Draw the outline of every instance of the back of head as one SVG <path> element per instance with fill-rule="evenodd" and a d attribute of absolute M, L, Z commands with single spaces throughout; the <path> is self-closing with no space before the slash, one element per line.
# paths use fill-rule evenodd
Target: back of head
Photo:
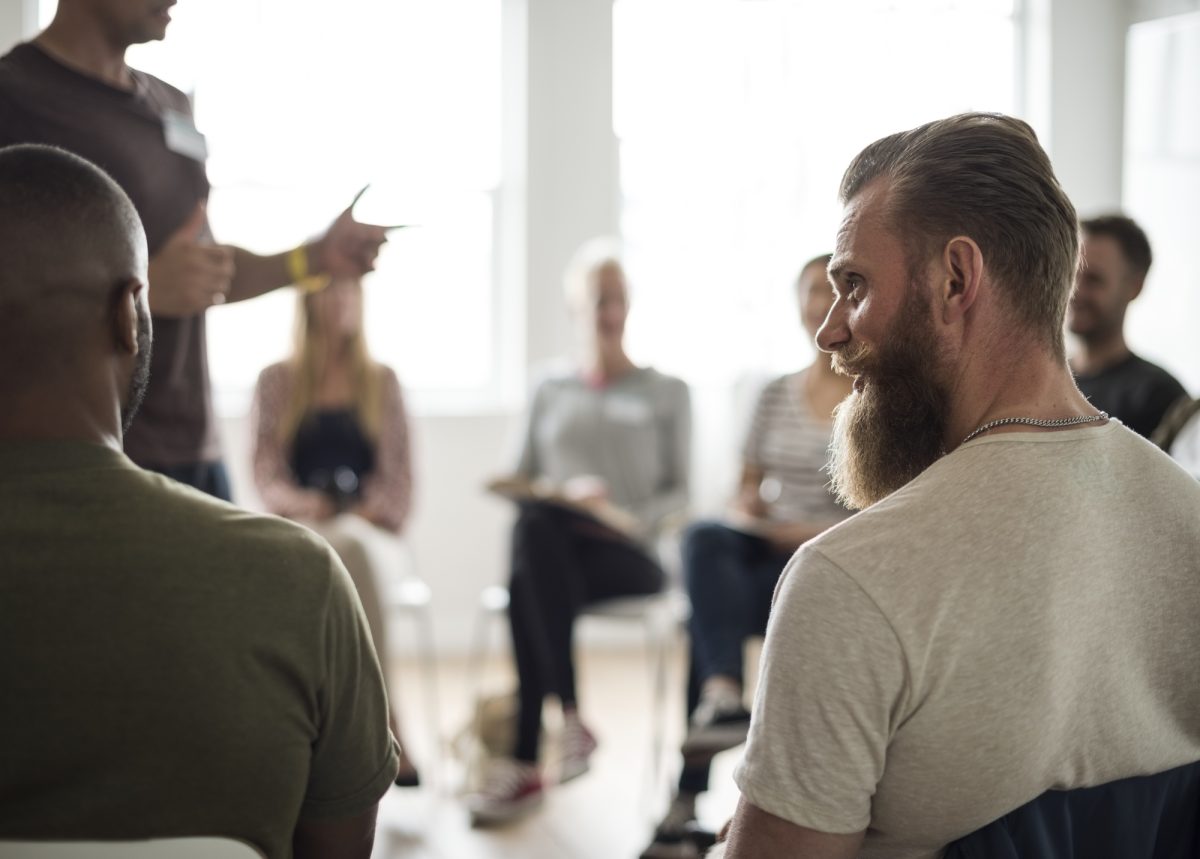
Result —
<path fill-rule="evenodd" d="M 921 267 L 952 238 L 963 234 L 975 240 L 982 252 L 985 266 L 1017 323 L 1026 327 L 1058 357 L 1064 356 L 1063 320 L 1078 261 L 1078 238 L 1075 209 L 1055 177 L 1049 159 L 1029 125 L 1017 119 L 999 114 L 967 113 L 939 120 L 880 139 L 864 149 L 847 168 L 839 194 L 846 203 L 878 178 L 889 183 L 889 222 L 907 246 L 911 267 Z"/>
<path fill-rule="evenodd" d="M 85 350 L 88 327 L 102 323 L 119 286 L 136 279 L 144 283 L 147 254 L 143 229 L 131 201 L 112 179 L 88 161 L 63 150 L 39 145 L 20 145 L 0 149 L 0 257 L 6 262 L 0 269 L 0 381 L 9 386 L 36 378 L 52 357 L 57 364 L 72 357 L 73 351 Z"/>
<path fill-rule="evenodd" d="M 1107 237 L 1113 239 L 1120 249 L 1133 275 L 1140 279 L 1145 277 L 1152 265 L 1152 255 L 1150 243 L 1145 233 L 1133 219 L 1121 214 L 1108 214 L 1080 221 L 1080 228 L 1086 237 Z"/>

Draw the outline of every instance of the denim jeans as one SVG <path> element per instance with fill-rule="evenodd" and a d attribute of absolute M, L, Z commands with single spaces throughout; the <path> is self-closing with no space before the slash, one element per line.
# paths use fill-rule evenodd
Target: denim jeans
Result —
<path fill-rule="evenodd" d="M 697 522 L 684 535 L 682 549 L 684 579 L 692 606 L 690 659 L 687 700 L 689 714 L 697 706 L 704 681 L 715 675 L 725 675 L 743 682 L 743 648 L 746 637 L 764 634 L 775 587 L 791 555 L 774 549 L 766 540 L 748 535 L 716 522 Z M 710 767 L 708 761 L 683 766 L 678 786 L 681 792 L 700 793 L 707 789 Z"/>
<path fill-rule="evenodd" d="M 775 586 L 792 553 L 775 550 L 765 539 L 752 536 L 715 522 L 701 522 L 693 525 L 685 533 L 682 549 L 684 579 L 692 607 L 690 627 L 696 657 L 698 678 L 701 683 L 715 675 L 726 675 L 741 682 L 743 676 L 742 651 L 747 637 L 764 634 Z"/>

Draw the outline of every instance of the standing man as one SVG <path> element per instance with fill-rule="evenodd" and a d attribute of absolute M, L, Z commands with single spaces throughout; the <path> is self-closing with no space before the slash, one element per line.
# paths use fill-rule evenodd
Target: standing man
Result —
<path fill-rule="evenodd" d="M 81 155 L 105 169 L 130 196 L 144 224 L 150 252 L 151 305 L 156 335 L 150 386 L 138 420 L 126 438 L 126 452 L 136 463 L 228 500 L 230 492 L 214 421 L 207 361 L 205 311 L 215 304 L 244 300 L 292 283 L 322 284 L 312 275 L 357 276 L 371 270 L 386 233 L 382 227 L 356 223 L 347 208 L 318 240 L 274 256 L 259 256 L 239 248 L 214 245 L 204 209 L 210 187 L 205 173 L 206 141 L 193 125 L 191 105 L 183 93 L 151 75 L 129 68 L 124 57 L 130 45 L 164 39 L 174 0 L 59 0 L 55 18 L 43 33 L 0 58 L 0 145 L 29 142 L 56 145 Z"/>
<path fill-rule="evenodd" d="M 1018 120 L 995 114 L 964 114 L 889 136 L 869 145 L 849 166 L 839 191 L 845 210 L 829 271 L 837 298 L 816 340 L 853 381 L 853 394 L 837 409 L 831 467 L 834 489 L 858 514 L 803 545 L 784 574 L 770 619 L 746 755 L 735 776 L 743 795 L 727 843 L 727 857 L 935 859 L 946 845 L 1054 788 L 1068 790 L 1168 770 L 1200 760 L 1200 684 L 1195 673 L 1200 631 L 1200 486 L 1159 450 L 1089 404 L 1074 384 L 1065 356 L 1063 319 L 1078 260 L 1076 215 L 1030 127 Z"/>
<path fill-rule="evenodd" d="M 1104 410 L 1146 438 L 1151 437 L 1171 405 L 1187 394 L 1181 384 L 1164 369 L 1130 352 L 1122 332 L 1127 307 L 1140 293 L 1152 261 L 1151 248 L 1144 231 L 1131 219 L 1121 215 L 1109 215 L 1082 221 L 1082 258 L 1067 316 L 1068 329 L 1076 338 L 1080 348 L 1070 361 L 1080 390 L 1096 408 Z"/>

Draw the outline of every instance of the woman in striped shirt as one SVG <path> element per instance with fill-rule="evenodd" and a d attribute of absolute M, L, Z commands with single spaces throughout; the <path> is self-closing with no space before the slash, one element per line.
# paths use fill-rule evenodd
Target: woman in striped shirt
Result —
<path fill-rule="evenodd" d="M 743 464 L 738 490 L 728 515 L 720 521 L 695 522 L 686 532 L 682 546 L 684 576 L 692 606 L 690 628 L 692 643 L 688 694 L 689 730 L 683 746 L 684 761 L 677 796 L 643 857 L 675 856 L 695 817 L 695 796 L 707 789 L 710 759 L 716 753 L 744 742 L 749 726 L 749 714 L 743 703 L 742 652 L 745 638 L 764 634 L 775 585 L 792 554 L 800 545 L 850 515 L 830 493 L 825 472 L 834 408 L 851 392 L 851 380 L 834 372 L 828 355 L 820 354 L 810 367 L 772 380 L 759 395 L 743 449 Z M 833 295 L 825 273 L 830 256 L 820 256 L 805 264 L 796 283 L 803 327 L 813 338 L 832 305 Z"/>

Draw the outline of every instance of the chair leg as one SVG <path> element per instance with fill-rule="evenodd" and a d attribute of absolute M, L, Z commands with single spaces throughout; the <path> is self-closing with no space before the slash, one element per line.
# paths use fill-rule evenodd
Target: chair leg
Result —
<path fill-rule="evenodd" d="M 440 707 L 438 690 L 436 657 L 432 619 L 430 608 L 426 605 L 419 609 L 416 621 L 418 652 L 424 678 L 428 727 L 434 746 L 435 759 L 431 771 L 433 775 L 432 786 L 436 788 L 440 785 L 441 766 L 437 763 L 441 760 L 443 746 L 441 732 Z"/>
<path fill-rule="evenodd" d="M 484 666 L 490 647 L 490 632 L 494 611 L 485 603 L 481 601 L 476 618 L 468 659 L 467 672 L 468 678 L 469 706 L 476 707 L 482 693 Z"/>
<path fill-rule="evenodd" d="M 664 749 L 664 736 L 666 712 L 667 677 L 667 640 L 666 633 L 659 625 L 655 617 L 647 616 L 645 629 L 648 662 L 651 672 L 652 710 L 653 727 L 651 734 L 650 789 L 652 800 L 659 789 Z"/>

